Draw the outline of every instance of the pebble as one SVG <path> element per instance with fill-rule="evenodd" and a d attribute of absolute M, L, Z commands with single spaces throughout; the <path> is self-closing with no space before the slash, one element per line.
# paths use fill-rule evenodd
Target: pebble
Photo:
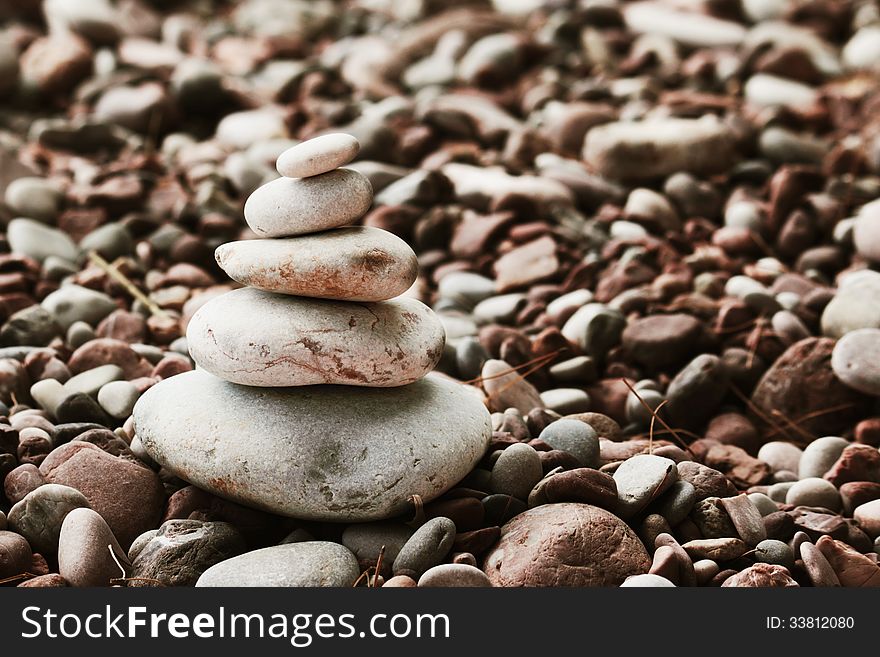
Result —
<path fill-rule="evenodd" d="M 386 231 L 368 227 L 346 227 L 290 239 L 254 240 L 230 242 L 219 246 L 215 252 L 216 261 L 231 278 L 245 285 L 267 291 L 298 296 L 355 301 L 380 301 L 390 299 L 404 293 L 415 281 L 418 271 L 418 262 L 412 248 L 400 238 Z"/>
<path fill-rule="evenodd" d="M 880 500 L 873 500 L 856 507 L 853 511 L 853 517 L 859 525 L 867 534 L 873 538 L 880 536 Z"/>
<path fill-rule="evenodd" d="M 555 388 L 539 393 L 543 407 L 551 411 L 561 414 L 574 414 L 587 411 L 591 408 L 590 396 L 584 391 L 577 388 Z"/>
<path fill-rule="evenodd" d="M 726 538 L 710 538 L 694 540 L 686 542 L 682 546 L 687 553 L 694 559 L 711 559 L 714 561 L 729 561 L 741 557 L 749 548 L 744 542 L 737 538 L 724 537 Z"/>
<path fill-rule="evenodd" d="M 577 346 L 587 355 L 597 360 L 604 360 L 607 351 L 619 343 L 623 331 L 627 323 L 625 317 L 619 312 L 599 303 L 588 303 L 577 310 L 562 327 L 562 333 L 564 337 Z"/>
<path fill-rule="evenodd" d="M 832 435 L 850 430 L 853 423 L 866 415 L 869 399 L 840 382 L 833 373 L 830 361 L 835 342 L 831 339 L 811 337 L 800 341 L 787 348 L 763 375 L 752 393 L 751 400 L 760 412 L 767 414 L 781 413 L 786 417 L 797 420 L 803 430 L 821 436 Z M 842 406 L 840 411 L 802 418 L 805 408 L 821 409 Z"/>
<path fill-rule="evenodd" d="M 799 447 L 790 443 L 781 441 L 772 441 L 762 445 L 757 454 L 757 458 L 768 464 L 774 472 L 785 471 L 794 472 L 798 472 L 800 460 L 803 452 Z"/>
<path fill-rule="evenodd" d="M 836 293 L 829 303 L 825 306 L 821 316 L 821 327 L 823 335 L 833 338 L 840 338 L 852 331 L 867 328 L 880 329 L 880 307 L 874 300 L 880 299 L 880 273 L 869 270 L 851 280 L 842 281 Z M 866 299 L 872 300 L 872 303 L 865 303 Z"/>
<path fill-rule="evenodd" d="M 268 547 L 248 552 L 220 562 L 210 567 L 201 574 L 194 586 L 198 587 L 351 587 L 360 573 L 356 558 L 348 549 L 337 543 L 318 541 L 307 541 Z"/>
<path fill-rule="evenodd" d="M 676 587 L 673 583 L 664 577 L 654 574 L 642 574 L 629 576 L 619 587 L 646 587 L 651 588 Z"/>
<path fill-rule="evenodd" d="M 112 312 L 118 308 L 117 304 L 106 294 L 74 284 L 67 284 L 43 298 L 41 306 L 52 315 L 64 332 L 75 322 L 82 321 L 94 326 Z"/>
<path fill-rule="evenodd" d="M 845 543 L 827 536 L 822 536 L 816 541 L 816 546 L 828 561 L 842 586 L 849 587 L 880 587 L 880 568 L 875 561 L 857 551 Z M 875 539 L 875 554 L 877 544 Z"/>
<path fill-rule="evenodd" d="M 533 385 L 523 378 L 505 361 L 491 358 L 484 363 L 481 373 L 482 384 L 488 398 L 488 408 L 494 412 L 500 412 L 510 408 L 514 408 L 524 415 L 535 408 L 544 408 L 539 392 Z"/>
<path fill-rule="evenodd" d="M 528 499 L 530 491 L 542 479 L 543 471 L 538 453 L 531 446 L 521 443 L 516 443 L 503 450 L 492 468 L 491 484 L 493 493 L 509 495 L 522 500 Z"/>
<path fill-rule="evenodd" d="M 106 522 L 98 513 L 88 508 L 77 508 L 68 513 L 64 520 L 60 530 L 58 550 L 58 560 L 59 574 L 67 581 L 68 585 L 76 587 L 92 587 L 111 586 L 115 578 L 127 577 L 130 571 L 130 563 L 125 552 L 120 546 Z M 109 552 L 108 547 L 114 551 L 115 559 Z"/>
<path fill-rule="evenodd" d="M 473 308 L 481 302 L 495 295 L 496 289 L 495 281 L 482 275 L 466 271 L 452 271 L 441 278 L 438 283 L 438 294 L 440 298 L 453 300 L 467 308 Z"/>
<path fill-rule="evenodd" d="M 199 366 L 227 381 L 252 386 L 303 386 L 323 383 L 375 387 L 401 386 L 419 380 L 432 370 L 441 357 L 444 340 L 443 327 L 429 308 L 417 300 L 404 297 L 368 304 L 284 296 L 249 288 L 242 288 L 214 298 L 200 308 L 190 321 L 187 331 L 187 341 L 192 357 Z"/>
<path fill-rule="evenodd" d="M 490 418 L 479 398 L 460 385 L 433 375 L 407 386 L 384 389 L 327 386 L 276 389 L 236 386 L 197 369 L 165 380 L 144 392 L 134 409 L 134 423 L 139 437 L 154 460 L 196 485 L 236 501 L 293 517 L 351 522 L 383 519 L 405 512 L 410 496 L 417 493 L 427 503 L 466 476 L 484 454 L 491 432 Z M 203 441 L 204 417 L 218 428 L 211 443 Z M 369 435 L 369 443 L 348 438 Z M 325 490 L 327 495 L 313 496 L 314 490 Z M 275 455 L 274 461 L 265 459 L 267 452 Z"/>
<path fill-rule="evenodd" d="M 98 391 L 97 396 L 97 400 L 102 409 L 112 417 L 119 419 L 124 419 L 130 416 L 135 404 L 140 396 L 140 392 L 137 387 L 130 382 L 126 381 L 112 381 L 102 386 Z"/>
<path fill-rule="evenodd" d="M 64 196 L 54 183 L 44 178 L 26 176 L 12 181 L 6 188 L 4 199 L 6 203 L 16 215 L 37 221 L 43 224 L 54 224 L 64 200 Z"/>
<path fill-rule="evenodd" d="M 105 519 L 122 547 L 126 550 L 133 540 L 143 532 L 157 525 L 165 503 L 165 491 L 156 473 L 131 459 L 114 456 L 95 445 L 84 441 L 75 441 L 56 448 L 40 466 L 41 472 L 48 482 L 72 487 L 81 492 L 88 501 L 88 506 L 96 511 Z"/>
<path fill-rule="evenodd" d="M 13 505 L 7 516 L 7 522 L 10 529 L 25 537 L 34 551 L 48 556 L 57 553 L 59 537 L 63 520 L 75 508 L 89 508 L 89 503 L 85 496 L 77 490 L 68 486 L 50 483 L 40 486 L 28 494 L 21 500 Z"/>
<path fill-rule="evenodd" d="M 350 162 L 356 157 L 360 149 L 360 145 L 357 139 L 351 135 L 343 133 L 333 133 L 316 137 L 286 150 L 279 156 L 276 164 L 278 172 L 281 176 L 292 178 L 305 178 L 329 172 Z"/>
<path fill-rule="evenodd" d="M 841 54 L 843 63 L 850 69 L 876 69 L 878 60 L 880 60 L 880 26 L 874 25 L 868 25 L 855 32 L 843 48 Z"/>
<path fill-rule="evenodd" d="M 96 396 L 101 388 L 110 382 L 117 381 L 122 378 L 124 374 L 122 369 L 116 365 L 108 364 L 89 369 L 70 378 L 63 384 L 63 388 L 66 395 L 71 395 L 77 393 L 83 393 L 92 396 Z"/>
<path fill-rule="evenodd" d="M 656 499 L 678 479 L 678 472 L 675 462 L 663 457 L 646 454 L 637 454 L 623 462 L 615 471 L 613 475 L 617 488 L 619 502 L 617 511 L 621 517 L 628 518 L 637 514 L 652 501 Z"/>
<path fill-rule="evenodd" d="M 340 169 L 308 178 L 279 178 L 262 186 L 249 196 L 245 204 L 244 213 L 248 226 L 260 237 L 266 238 L 295 236 L 347 225 L 365 214 L 372 204 L 372 189 L 368 180 L 362 175 L 351 169 Z"/>
<path fill-rule="evenodd" d="M 839 587 L 840 583 L 838 578 L 830 564 L 820 550 L 812 542 L 802 542 L 799 549 L 801 559 L 812 584 L 817 587 Z"/>
<path fill-rule="evenodd" d="M 692 484 L 696 490 L 698 501 L 711 497 L 729 497 L 737 494 L 736 486 L 721 472 L 703 464 L 692 461 L 684 461 L 677 464 L 678 478 Z"/>
<path fill-rule="evenodd" d="M 670 526 L 676 526 L 688 516 L 697 500 L 697 492 L 695 487 L 687 481 L 679 480 L 672 484 L 666 492 L 657 500 L 657 512 L 664 517 Z"/>
<path fill-rule="evenodd" d="M 433 567 L 424 572 L 418 579 L 418 587 L 491 587 L 492 583 L 483 571 L 472 565 L 454 563 L 452 564 L 441 564 Z"/>
<path fill-rule="evenodd" d="M 875 396 L 880 396 L 880 367 L 878 363 L 880 359 L 880 329 L 867 328 L 851 331 L 839 339 L 833 349 L 831 360 L 831 366 L 838 379 L 848 386 L 865 394 Z"/>
<path fill-rule="evenodd" d="M 692 172 L 701 175 L 723 171 L 735 162 L 734 140 L 731 130 L 713 116 L 707 115 L 700 119 L 661 119 L 649 121 L 615 122 L 597 126 L 589 131 L 584 142 L 583 159 L 604 176 L 619 180 L 649 180 L 667 176 L 680 171 Z"/>
<path fill-rule="evenodd" d="M 751 587 L 758 588 L 781 587 L 799 587 L 798 583 L 792 578 L 788 569 L 779 565 L 758 563 L 743 570 L 725 579 L 721 587 Z"/>
<path fill-rule="evenodd" d="M 723 361 L 713 354 L 701 354 L 689 362 L 672 380 L 667 388 L 666 395 L 669 401 L 665 408 L 674 422 L 680 426 L 693 428 L 701 426 L 711 415 L 728 390 L 729 376 Z"/>
<path fill-rule="evenodd" d="M 483 569 L 494 586 L 618 586 L 630 576 L 647 573 L 651 562 L 646 550 L 637 536 L 624 522 L 609 512 L 587 504 L 562 503 L 543 505 L 521 513 L 503 526 L 500 540 L 485 557 Z"/>
<path fill-rule="evenodd" d="M 555 382 L 562 384 L 567 384 L 588 385 L 594 382 L 597 378 L 597 369 L 596 362 L 590 356 L 577 356 L 554 364 L 549 367 L 548 372 Z"/>
<path fill-rule="evenodd" d="M 21 535 L 0 528 L 0 579 L 10 578 L 28 572 L 32 561 L 32 552 L 28 541 Z"/>
<path fill-rule="evenodd" d="M 392 565 L 392 571 L 395 576 L 405 575 L 418 579 L 427 571 L 442 562 L 452 548 L 456 533 L 456 526 L 449 518 L 438 517 L 429 520 L 416 530 L 401 548 Z"/>
<path fill-rule="evenodd" d="M 849 444 L 845 439 L 834 436 L 827 436 L 815 440 L 806 446 L 799 462 L 798 475 L 800 479 L 813 478 L 821 478 L 836 462 Z"/>
<path fill-rule="evenodd" d="M 630 322 L 623 331 L 621 341 L 623 346 L 636 362 L 652 368 L 661 369 L 679 364 L 693 354 L 698 347 L 704 332 L 703 324 L 696 318 L 685 314 L 678 313 L 666 315 L 653 315 Z"/>
<path fill-rule="evenodd" d="M 537 438 L 555 449 L 561 450 L 571 454 L 585 467 L 597 467 L 599 463 L 599 441 L 597 432 L 587 423 L 576 420 L 563 418 L 548 425 Z"/>
<path fill-rule="evenodd" d="M 762 493 L 751 493 L 747 495 L 763 518 L 772 513 L 775 513 L 779 510 L 775 502 L 768 496 Z"/>
<path fill-rule="evenodd" d="M 193 586 L 208 568 L 246 552 L 246 544 L 238 529 L 225 522 L 209 522 L 187 519 L 172 519 L 164 522 L 158 529 L 147 533 L 142 544 L 136 549 L 134 543 L 128 554 L 132 560 L 130 587 L 157 585 L 166 586 Z"/>
<path fill-rule="evenodd" d="M 390 572 L 389 566 L 393 563 L 402 548 L 414 532 L 410 527 L 396 521 L 383 521 L 370 523 L 360 523 L 347 526 L 343 531 L 340 539 L 342 544 L 353 552 L 363 570 L 368 565 L 375 566 L 380 552 L 384 546 L 383 563 Z"/>
<path fill-rule="evenodd" d="M 10 248 L 13 253 L 25 255 L 41 263 L 51 256 L 74 262 L 79 258 L 79 248 L 65 232 L 32 219 L 19 217 L 11 220 L 6 229 L 6 234 Z"/>
<path fill-rule="evenodd" d="M 766 539 L 756 544 L 754 557 L 756 561 L 770 564 L 774 564 L 782 566 L 792 570 L 795 564 L 794 554 L 791 547 L 783 541 L 771 539 Z"/>
<path fill-rule="evenodd" d="M 760 512 L 747 495 L 739 495 L 720 499 L 720 505 L 727 513 L 738 535 L 747 545 L 755 546 L 766 538 L 766 531 Z"/>

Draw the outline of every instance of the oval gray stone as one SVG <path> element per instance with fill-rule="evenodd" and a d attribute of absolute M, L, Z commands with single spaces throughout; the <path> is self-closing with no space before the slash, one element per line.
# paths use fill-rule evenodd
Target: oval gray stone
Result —
<path fill-rule="evenodd" d="M 358 563 L 353 554 L 345 547 L 337 543 L 318 541 L 309 541 L 274 546 L 256 550 L 228 559 L 210 567 L 199 577 L 195 587 L 351 587 L 359 575 Z"/>
<path fill-rule="evenodd" d="M 277 170 L 282 176 L 294 178 L 301 178 L 313 176 L 328 172 L 349 163 L 356 157 L 360 149 L 360 144 L 354 136 L 344 133 L 333 133 L 316 137 L 291 147 L 283 152 L 278 158 L 276 164 Z"/>
<path fill-rule="evenodd" d="M 588 424 L 579 420 L 563 418 L 549 424 L 540 434 L 538 438 L 553 448 L 567 452 L 574 456 L 586 467 L 597 467 L 599 457 L 599 441 L 597 432 Z"/>
<path fill-rule="evenodd" d="M 244 216 L 249 227 L 260 237 L 285 237 L 306 234 L 346 225 L 363 216 L 369 209 L 372 202 L 372 188 L 368 179 L 352 169 L 339 169 L 308 178 L 279 178 L 260 187 L 249 196 L 244 206 Z"/>
<path fill-rule="evenodd" d="M 429 520 L 417 529 L 401 549 L 392 566 L 393 575 L 407 575 L 416 578 L 420 577 L 425 571 L 438 564 L 446 557 L 452 547 L 455 538 L 456 528 L 452 520 L 445 517 L 439 517 Z"/>
<path fill-rule="evenodd" d="M 418 300 L 404 297 L 382 302 L 360 303 L 284 296 L 251 288 L 241 288 L 212 299 L 199 309 L 188 324 L 187 341 L 192 357 L 199 366 L 229 382 L 262 387 L 325 384 L 377 387 L 389 387 L 409 384 L 421 378 L 433 369 L 442 354 L 445 337 L 443 327 L 432 311 Z"/>
<path fill-rule="evenodd" d="M 831 367 L 838 379 L 848 386 L 869 395 L 880 396 L 880 329 L 870 328 L 853 330 L 840 338 L 834 347 L 831 359 Z"/>
<path fill-rule="evenodd" d="M 81 492 L 71 487 L 58 484 L 44 484 L 34 490 L 13 506 L 8 515 L 9 528 L 27 539 L 34 551 L 47 555 L 55 554 L 58 548 L 59 537 L 63 521 L 67 514 L 77 508 L 90 508 L 88 501 Z"/>
<path fill-rule="evenodd" d="M 614 472 L 613 477 L 617 485 L 618 499 L 618 507 L 617 512 L 620 517 L 627 518 L 635 515 L 672 485 L 678 478 L 678 472 L 675 462 L 667 458 L 649 454 L 638 454 L 623 462 Z"/>
<path fill-rule="evenodd" d="M 468 474 L 484 453 L 491 434 L 490 416 L 477 395 L 456 383 L 433 374 L 409 386 L 386 389 L 321 386 L 275 389 L 238 386 L 196 369 L 161 381 L 142 395 L 133 412 L 136 431 L 150 455 L 174 474 L 222 497 L 279 514 L 306 519 L 356 522 L 384 519 L 406 512 L 411 496 L 418 493 L 426 503 L 440 495 Z"/>
<path fill-rule="evenodd" d="M 491 582 L 485 573 L 477 567 L 471 565 L 455 563 L 451 564 L 441 564 L 428 569 L 418 580 L 418 587 L 492 587 Z"/>
<path fill-rule="evenodd" d="M 38 261 L 42 262 L 52 255 L 68 261 L 76 261 L 79 255 L 79 249 L 70 237 L 62 231 L 27 218 L 16 218 L 9 222 L 6 233 L 11 252 L 26 255 Z"/>
<path fill-rule="evenodd" d="M 341 228 L 295 238 L 236 241 L 220 245 L 215 252 L 215 258 L 222 269 L 233 279 L 245 285 L 272 292 L 301 296 L 356 301 L 382 301 L 403 294 L 414 282 L 418 273 L 418 261 L 411 247 L 403 240 L 389 232 L 376 228 L 358 226 Z"/>

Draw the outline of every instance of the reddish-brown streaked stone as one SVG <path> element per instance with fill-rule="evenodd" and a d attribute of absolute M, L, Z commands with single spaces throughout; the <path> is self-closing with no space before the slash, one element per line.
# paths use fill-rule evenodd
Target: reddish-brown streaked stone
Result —
<path fill-rule="evenodd" d="M 875 448 L 869 445 L 862 445 L 854 444 L 846 447 L 837 461 L 825 474 L 824 478 L 839 488 L 844 484 L 850 482 L 869 482 L 880 483 L 880 452 Z"/>
<path fill-rule="evenodd" d="M 552 237 L 546 235 L 533 241 L 511 250 L 496 261 L 494 266 L 497 288 L 500 293 L 507 292 L 549 279 L 558 272 L 560 264 L 557 255 L 557 246 Z"/>
<path fill-rule="evenodd" d="M 880 566 L 872 560 L 854 549 L 845 543 L 827 536 L 823 536 L 818 539 L 816 546 L 834 571 L 841 585 L 845 587 L 880 587 Z"/>
<path fill-rule="evenodd" d="M 729 574 L 729 570 L 718 575 L 728 574 L 723 580 L 722 587 L 752 587 L 756 588 L 779 587 L 795 587 L 799 586 L 786 567 L 773 564 L 758 563 L 735 574 Z"/>

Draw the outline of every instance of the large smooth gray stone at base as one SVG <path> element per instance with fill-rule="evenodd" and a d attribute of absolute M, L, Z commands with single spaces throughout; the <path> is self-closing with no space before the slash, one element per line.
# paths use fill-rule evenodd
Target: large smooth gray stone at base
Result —
<path fill-rule="evenodd" d="M 350 550 L 337 543 L 318 541 L 309 541 L 282 545 L 255 550 L 221 562 L 207 569 L 198 579 L 195 587 L 351 587 L 359 575 L 360 570 L 356 559 Z"/>
<path fill-rule="evenodd" d="M 491 433 L 490 415 L 479 398 L 466 387 L 433 374 L 408 386 L 382 389 L 339 386 L 308 386 L 293 388 L 257 388 L 228 383 L 200 369 L 171 377 L 153 386 L 140 398 L 133 411 L 136 433 L 153 459 L 180 477 L 219 496 L 271 512 L 304 519 L 353 522 L 386 519 L 406 512 L 411 495 L 419 494 L 425 503 L 437 497 L 467 475 L 485 452 Z"/>

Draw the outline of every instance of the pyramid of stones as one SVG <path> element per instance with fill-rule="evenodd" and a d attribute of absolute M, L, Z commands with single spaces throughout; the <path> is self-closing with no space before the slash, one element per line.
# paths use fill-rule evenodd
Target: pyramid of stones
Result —
<path fill-rule="evenodd" d="M 403 240 L 381 229 L 349 225 L 364 215 L 372 203 L 372 185 L 359 172 L 343 167 L 357 155 L 359 143 L 347 134 L 332 134 L 306 141 L 284 152 L 276 162 L 281 177 L 255 190 L 244 206 L 245 221 L 258 238 L 220 245 L 216 259 L 229 276 L 245 286 L 210 300 L 192 317 L 187 330 L 188 347 L 198 369 L 160 382 L 143 395 L 134 410 L 135 430 L 151 456 L 168 471 L 215 494 L 254 507 L 296 518 L 353 522 L 388 518 L 406 512 L 414 494 L 428 501 L 445 492 L 468 473 L 484 453 L 491 433 L 490 416 L 479 398 L 465 386 L 431 373 L 442 352 L 446 334 L 432 310 L 417 300 L 402 295 L 418 275 L 417 256 Z"/>

